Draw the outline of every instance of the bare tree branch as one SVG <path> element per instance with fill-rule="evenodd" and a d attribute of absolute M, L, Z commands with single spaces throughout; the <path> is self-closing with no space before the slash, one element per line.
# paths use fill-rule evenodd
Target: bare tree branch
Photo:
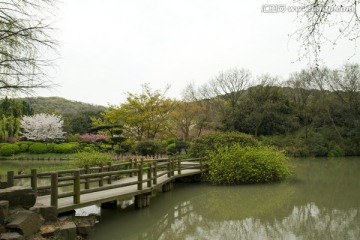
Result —
<path fill-rule="evenodd" d="M 0 2 L 0 95 L 5 95 L 11 92 L 16 92 L 31 93 L 38 88 L 47 88 L 53 85 L 46 77 L 45 68 L 51 65 L 50 59 L 43 59 L 41 56 L 43 52 L 54 52 L 57 44 L 56 40 L 51 37 L 51 33 L 53 30 L 50 26 L 49 20 L 49 15 L 54 8 L 54 0 L 4 0 Z"/>
<path fill-rule="evenodd" d="M 360 10 L 359 5 L 360 0 L 294 0 L 294 3 L 298 5 L 300 10 L 298 13 L 296 20 L 300 22 L 302 26 L 292 35 L 292 37 L 296 36 L 296 40 L 300 43 L 299 56 L 298 60 L 305 58 L 309 59 L 310 63 L 314 64 L 316 68 L 320 67 L 322 46 L 327 43 L 335 47 L 339 40 L 344 39 L 354 42 L 354 51 L 356 51 L 356 43 L 360 36 L 360 21 L 359 14 Z M 329 30 L 335 30 L 339 32 L 333 36 L 330 37 Z"/>

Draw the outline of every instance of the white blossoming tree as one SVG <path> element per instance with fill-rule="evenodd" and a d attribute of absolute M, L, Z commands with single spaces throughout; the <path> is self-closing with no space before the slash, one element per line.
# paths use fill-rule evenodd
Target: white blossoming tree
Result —
<path fill-rule="evenodd" d="M 24 116 L 21 121 L 21 130 L 22 128 L 21 136 L 29 140 L 39 141 L 43 141 L 47 142 L 57 140 L 63 139 L 65 132 L 62 131 L 63 125 L 63 120 L 58 115 L 41 113 L 40 114 L 36 114 L 32 116 Z"/>

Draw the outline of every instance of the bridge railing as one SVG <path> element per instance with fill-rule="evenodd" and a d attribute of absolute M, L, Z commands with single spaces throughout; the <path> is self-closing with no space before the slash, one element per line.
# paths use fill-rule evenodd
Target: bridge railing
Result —
<path fill-rule="evenodd" d="M 30 183 L 32 188 L 36 194 L 45 190 L 49 192 L 51 196 L 51 206 L 58 206 L 58 199 L 73 196 L 73 204 L 80 204 L 80 196 L 83 194 L 92 193 L 106 190 L 134 185 L 137 185 L 137 190 L 142 190 L 146 182 L 146 187 L 151 187 L 157 183 L 159 178 L 165 175 L 170 178 L 176 174 L 180 175 L 182 170 L 191 169 L 198 169 L 203 171 L 204 167 L 202 159 L 197 158 L 181 160 L 179 159 L 153 159 L 149 160 L 139 159 L 131 159 L 128 161 L 114 164 L 109 162 L 106 166 L 92 167 L 86 166 L 82 168 L 50 172 L 38 173 L 36 169 L 32 169 L 30 174 L 15 175 L 13 171 L 9 171 L 7 175 L 7 183 L 8 187 L 14 186 L 16 179 L 30 179 Z M 44 186 L 38 186 L 38 180 L 43 178 L 49 178 L 51 184 Z M 128 181 L 113 183 L 113 180 L 118 180 L 125 177 L 132 177 L 137 175 L 137 179 L 131 178 Z M 67 186 L 69 189 L 62 189 Z"/>

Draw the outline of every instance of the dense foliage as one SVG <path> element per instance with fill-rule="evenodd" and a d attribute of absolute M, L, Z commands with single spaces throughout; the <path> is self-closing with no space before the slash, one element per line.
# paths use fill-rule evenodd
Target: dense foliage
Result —
<path fill-rule="evenodd" d="M 272 147 L 262 146 L 244 146 L 240 144 L 236 144 L 229 147 L 225 146 L 218 147 L 217 149 L 209 152 L 206 157 L 209 168 L 209 171 L 207 175 L 207 180 L 216 184 L 234 184 L 257 183 L 262 183 L 275 182 L 283 180 L 291 174 L 291 170 L 286 156 L 281 152 Z"/>
<path fill-rule="evenodd" d="M 212 118 L 204 118 L 206 130 L 237 131 L 253 135 L 266 143 L 275 145 L 286 150 L 289 155 L 296 156 L 337 156 L 360 155 L 360 64 L 347 64 L 337 69 L 331 69 L 324 67 L 303 70 L 292 74 L 288 80 L 282 82 L 276 77 L 272 77 L 267 75 L 261 76 L 254 80 L 252 84 L 236 92 L 232 87 L 239 83 L 237 78 L 223 78 L 220 73 L 217 83 L 208 84 L 195 91 L 193 101 L 200 106 L 207 102 L 210 106 L 206 111 L 211 110 Z M 223 89 L 222 95 L 216 94 L 216 89 Z"/>
<path fill-rule="evenodd" d="M 234 144 L 239 144 L 243 146 L 257 146 L 259 143 L 255 138 L 249 135 L 243 133 L 237 132 L 216 132 L 218 133 L 213 133 L 201 136 L 197 138 L 192 141 L 189 149 L 189 153 L 194 157 L 204 157 L 207 153 L 209 151 L 215 150 L 219 146 L 230 146 Z"/>

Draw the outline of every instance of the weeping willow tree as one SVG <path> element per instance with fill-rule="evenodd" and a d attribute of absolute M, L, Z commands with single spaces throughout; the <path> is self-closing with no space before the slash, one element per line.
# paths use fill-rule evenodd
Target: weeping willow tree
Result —
<path fill-rule="evenodd" d="M 48 20 L 53 18 L 54 3 L 53 0 L 4 0 L 0 2 L 0 95 L 4 96 L 13 93 L 32 93 L 34 89 L 43 88 L 47 88 L 51 86 L 51 82 L 46 78 L 45 67 L 51 65 L 51 61 L 48 57 L 49 50 L 55 50 L 56 42 L 51 36 L 52 29 Z"/>

